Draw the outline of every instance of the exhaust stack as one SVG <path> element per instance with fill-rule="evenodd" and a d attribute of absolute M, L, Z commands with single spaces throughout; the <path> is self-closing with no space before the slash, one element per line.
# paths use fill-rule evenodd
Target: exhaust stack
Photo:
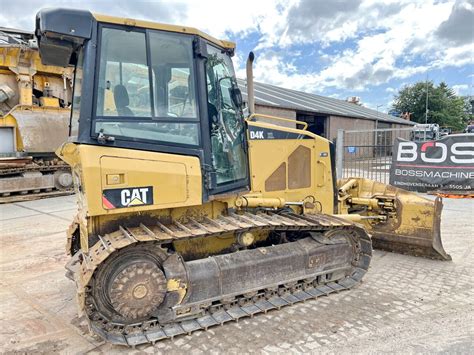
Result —
<path fill-rule="evenodd" d="M 249 116 L 255 113 L 254 87 L 253 78 L 253 61 L 255 57 L 253 52 L 250 52 L 246 63 L 247 86 L 248 106 L 249 112 Z"/>

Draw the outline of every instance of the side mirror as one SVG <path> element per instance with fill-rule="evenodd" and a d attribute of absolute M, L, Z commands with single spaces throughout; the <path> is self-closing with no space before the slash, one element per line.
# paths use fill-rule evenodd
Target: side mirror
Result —
<path fill-rule="evenodd" d="M 230 92 L 232 100 L 233 101 L 235 106 L 241 108 L 243 104 L 243 100 L 241 91 L 238 87 L 234 87 L 230 89 Z"/>

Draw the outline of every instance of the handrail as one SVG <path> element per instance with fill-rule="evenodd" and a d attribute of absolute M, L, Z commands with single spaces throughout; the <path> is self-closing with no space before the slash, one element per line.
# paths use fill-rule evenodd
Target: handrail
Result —
<path fill-rule="evenodd" d="M 284 118 L 268 115 L 256 113 L 253 114 L 251 114 L 248 118 L 244 119 L 247 121 L 251 121 L 254 117 L 258 116 L 264 118 L 272 119 L 277 120 L 288 122 L 293 122 L 298 125 L 299 124 L 304 126 L 303 130 L 306 130 L 308 126 L 308 125 L 306 122 L 300 121 L 293 119 Z"/>

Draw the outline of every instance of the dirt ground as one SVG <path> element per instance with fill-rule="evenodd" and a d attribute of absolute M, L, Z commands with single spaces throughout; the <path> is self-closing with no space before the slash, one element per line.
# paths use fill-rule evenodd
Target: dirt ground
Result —
<path fill-rule="evenodd" d="M 64 276 L 67 258 L 64 251 L 65 231 L 76 210 L 74 196 L 69 196 L 0 206 L 0 352 L 5 353 L 63 353 L 67 354 L 88 353 L 180 353 L 185 354 L 222 353 L 298 353 L 302 352 L 323 353 L 472 353 L 474 346 L 474 294 L 473 290 L 474 240 L 474 200 L 446 200 L 442 218 L 442 233 L 445 250 L 454 258 L 451 262 L 442 262 L 378 251 L 374 252 L 371 267 L 362 284 L 350 291 L 311 301 L 225 325 L 158 343 L 131 349 L 109 345 L 89 334 L 84 322 L 76 316 L 75 285 Z"/>

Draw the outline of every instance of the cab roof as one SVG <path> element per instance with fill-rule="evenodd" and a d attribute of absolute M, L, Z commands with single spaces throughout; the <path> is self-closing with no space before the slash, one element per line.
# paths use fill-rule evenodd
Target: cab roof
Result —
<path fill-rule="evenodd" d="M 121 25 L 125 26 L 159 30 L 177 33 L 188 34 L 198 36 L 228 51 L 233 54 L 235 47 L 235 43 L 223 40 L 219 40 L 194 28 L 164 24 L 147 21 L 116 17 L 106 15 L 94 14 L 89 11 L 76 9 L 64 8 L 54 8 L 50 9 L 43 9 L 38 12 L 36 16 L 36 25 L 35 34 L 37 39 L 41 60 L 43 64 L 65 67 L 69 65 L 74 65 L 74 53 L 83 45 L 85 41 L 90 40 L 92 36 L 94 23 L 99 23 Z"/>
<path fill-rule="evenodd" d="M 217 39 L 195 28 L 175 25 L 166 24 L 142 20 L 126 18 L 117 17 L 93 13 L 91 15 L 95 18 L 97 22 L 106 23 L 136 27 L 151 29 L 161 30 L 165 31 L 189 34 L 197 35 L 215 44 L 224 48 L 233 49 L 235 48 L 235 43 L 230 41 Z"/>

